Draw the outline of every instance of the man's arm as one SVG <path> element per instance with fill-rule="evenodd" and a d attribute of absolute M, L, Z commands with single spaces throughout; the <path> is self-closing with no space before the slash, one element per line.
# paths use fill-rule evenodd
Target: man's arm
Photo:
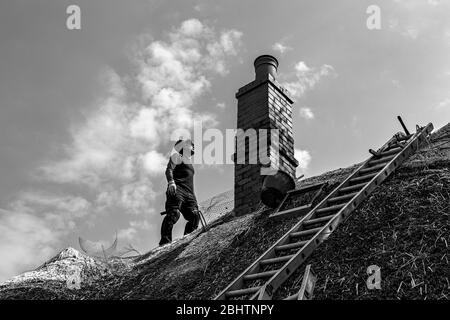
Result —
<path fill-rule="evenodd" d="M 168 184 L 168 189 L 169 193 L 173 195 L 174 194 L 176 193 L 176 185 L 174 181 L 173 174 L 173 172 L 177 164 L 177 162 L 176 164 L 177 158 L 173 159 L 173 157 L 177 157 L 176 153 L 175 155 L 170 156 L 166 169 L 165 174 Z"/>
<path fill-rule="evenodd" d="M 173 170 L 174 170 L 176 165 L 175 164 L 172 160 L 172 158 L 170 158 L 166 168 L 165 175 L 168 183 L 174 183 L 173 174 Z"/>

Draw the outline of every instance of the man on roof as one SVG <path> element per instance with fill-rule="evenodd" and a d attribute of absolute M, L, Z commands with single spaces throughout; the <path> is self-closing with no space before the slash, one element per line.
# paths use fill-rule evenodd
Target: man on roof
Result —
<path fill-rule="evenodd" d="M 177 222 L 181 213 L 187 221 L 183 235 L 187 235 L 197 229 L 200 219 L 196 197 L 194 191 L 194 169 L 190 159 L 194 153 L 194 146 L 193 141 L 180 139 L 176 142 L 174 147 L 175 151 L 170 157 L 165 173 L 168 184 L 166 193 L 165 212 L 161 212 L 165 215 L 161 228 L 161 239 L 159 243 L 160 246 L 171 242 L 173 225 Z"/>

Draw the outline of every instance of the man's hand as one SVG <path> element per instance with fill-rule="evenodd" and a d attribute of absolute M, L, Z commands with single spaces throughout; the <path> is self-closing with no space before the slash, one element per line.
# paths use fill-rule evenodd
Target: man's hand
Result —
<path fill-rule="evenodd" d="M 173 196 L 176 194 L 176 184 L 174 182 L 170 182 L 168 186 L 168 193 Z"/>

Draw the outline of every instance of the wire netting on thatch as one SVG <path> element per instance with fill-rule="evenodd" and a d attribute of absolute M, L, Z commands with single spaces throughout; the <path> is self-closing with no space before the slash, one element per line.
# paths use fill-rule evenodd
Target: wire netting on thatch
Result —
<path fill-rule="evenodd" d="M 434 134 L 423 148 L 417 152 L 389 178 L 381 184 L 359 208 L 309 257 L 304 265 L 310 264 L 318 279 L 314 293 L 316 299 L 448 299 L 450 295 L 449 235 L 450 231 L 450 126 Z M 234 217 L 231 211 L 232 190 L 200 204 L 211 227 L 207 232 L 196 232 L 162 249 L 156 249 L 132 262 L 131 270 L 100 279 L 72 294 L 51 283 L 18 288 L 4 288 L 0 290 L 0 298 L 7 296 L 16 298 L 109 299 L 212 299 L 295 224 L 299 218 L 274 221 L 268 217 L 268 211 L 262 207 L 256 212 L 245 217 Z M 298 181 L 297 187 L 322 182 L 328 182 L 326 193 L 349 175 L 358 165 L 336 170 L 318 176 Z M 279 290 L 274 298 L 283 298 L 298 291 L 304 268 L 299 268 Z M 369 265 L 378 265 L 381 269 L 381 290 L 368 290 L 366 286 L 367 275 L 366 270 Z"/>
<path fill-rule="evenodd" d="M 234 190 L 229 190 L 199 203 L 199 209 L 201 210 L 206 221 L 209 224 L 224 216 L 228 213 L 234 209 Z"/>

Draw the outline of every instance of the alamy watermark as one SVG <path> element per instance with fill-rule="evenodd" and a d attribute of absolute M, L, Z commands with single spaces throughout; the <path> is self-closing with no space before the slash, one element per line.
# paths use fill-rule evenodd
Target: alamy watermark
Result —
<path fill-rule="evenodd" d="M 195 146 L 195 151 L 193 157 L 187 157 L 190 153 L 187 145 L 183 147 L 183 151 L 181 159 L 177 154 L 172 158 L 175 162 L 180 161 L 187 163 L 212 165 L 229 164 L 261 164 L 261 175 L 273 175 L 279 170 L 279 138 L 280 134 L 279 129 L 230 129 L 225 129 L 225 132 L 215 128 L 208 128 L 204 131 L 202 121 L 195 121 L 193 127 L 193 134 L 187 129 L 178 129 L 173 132 L 170 139 L 175 142 L 181 138 L 192 141 Z"/>
<path fill-rule="evenodd" d="M 375 265 L 370 265 L 367 269 L 367 275 L 369 275 L 369 276 L 366 281 L 367 288 L 370 290 L 376 289 L 380 290 L 381 288 L 381 269 L 379 266 Z"/>
<path fill-rule="evenodd" d="M 371 5 L 367 7 L 366 12 L 369 16 L 368 16 L 366 21 L 366 25 L 369 30 L 380 30 L 381 28 L 381 10 L 379 6 L 377 5 Z"/>
<path fill-rule="evenodd" d="M 69 5 L 66 9 L 66 14 L 68 15 L 66 19 L 66 26 L 68 30 L 81 30 L 81 8 L 77 5 Z M 369 16 L 367 18 L 366 23 L 366 27 L 370 30 L 381 30 L 381 10 L 379 6 L 372 4 L 367 7 L 366 12 Z"/>
<path fill-rule="evenodd" d="M 79 6 L 77 5 L 69 5 L 66 9 L 66 13 L 68 16 L 66 20 L 66 26 L 68 30 L 81 30 L 81 10 Z"/>

